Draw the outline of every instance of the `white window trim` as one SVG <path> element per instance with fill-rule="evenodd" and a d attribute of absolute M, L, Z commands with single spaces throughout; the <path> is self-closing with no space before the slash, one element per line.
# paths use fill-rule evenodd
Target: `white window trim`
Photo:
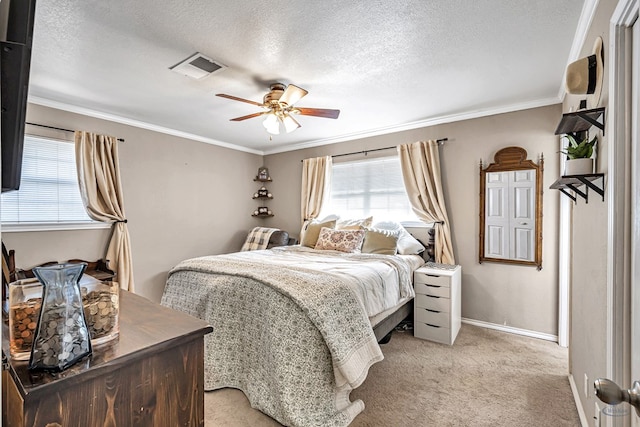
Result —
<path fill-rule="evenodd" d="M 66 223 L 2 223 L 2 233 L 23 232 L 59 231 L 83 230 L 92 229 L 106 229 L 111 228 L 112 223 L 106 222 L 70 222 Z"/>
<path fill-rule="evenodd" d="M 429 229 L 434 227 L 434 223 L 428 223 L 421 221 L 400 221 L 400 223 L 403 227 L 408 228 L 425 228 Z"/>

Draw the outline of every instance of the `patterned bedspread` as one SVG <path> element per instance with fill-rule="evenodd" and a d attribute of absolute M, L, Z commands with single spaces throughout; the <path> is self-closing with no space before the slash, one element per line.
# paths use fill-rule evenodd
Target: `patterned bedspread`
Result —
<path fill-rule="evenodd" d="M 362 300 L 353 284 L 363 280 L 350 278 L 344 255 L 323 250 L 323 255 L 335 258 L 337 270 L 332 272 L 330 267 L 313 268 L 311 260 L 302 261 L 296 266 L 290 264 L 294 253 L 310 251 L 291 248 L 246 252 L 198 258 L 184 261 L 171 271 L 162 299 L 162 304 L 188 313 L 209 322 L 213 327 L 213 332 L 205 337 L 205 390 L 229 387 L 238 388 L 245 393 L 253 406 L 287 426 L 347 426 L 364 408 L 363 401 L 349 401 L 349 393 L 363 382 L 370 367 L 383 358 L 370 325 Z M 378 268 L 384 265 L 399 277 L 409 275 L 413 267 L 405 261 L 389 261 L 392 257 L 381 255 L 360 255 L 352 257 L 365 266 L 360 271 L 367 276 L 385 277 Z M 400 284 L 396 290 L 399 295 L 408 291 Z M 374 258 L 378 258 L 378 267 L 372 268 Z M 305 252 L 304 259 L 314 255 Z"/>

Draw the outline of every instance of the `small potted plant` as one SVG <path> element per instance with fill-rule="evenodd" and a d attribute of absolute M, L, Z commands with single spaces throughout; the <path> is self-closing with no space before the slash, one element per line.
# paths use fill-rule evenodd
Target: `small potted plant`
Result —
<path fill-rule="evenodd" d="M 569 143 L 565 151 L 560 151 L 568 156 L 565 162 L 565 176 L 576 175 L 592 174 L 594 169 L 594 159 L 592 158 L 597 138 L 596 136 L 590 141 L 586 135 L 583 140 L 577 140 L 575 135 L 567 134 L 563 135 L 568 139 Z"/>

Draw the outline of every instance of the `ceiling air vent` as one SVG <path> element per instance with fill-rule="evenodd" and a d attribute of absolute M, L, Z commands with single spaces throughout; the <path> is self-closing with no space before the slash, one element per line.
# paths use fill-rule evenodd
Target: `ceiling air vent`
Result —
<path fill-rule="evenodd" d="M 227 67 L 199 53 L 196 53 L 183 61 L 169 68 L 177 73 L 185 75 L 194 79 L 201 79 L 213 73 L 224 69 Z"/>

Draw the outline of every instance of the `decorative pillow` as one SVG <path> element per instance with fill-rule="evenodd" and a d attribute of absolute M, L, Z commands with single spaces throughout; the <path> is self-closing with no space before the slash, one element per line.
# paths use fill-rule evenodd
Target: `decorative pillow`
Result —
<path fill-rule="evenodd" d="M 314 220 L 309 220 L 305 221 L 301 230 L 300 237 L 300 245 L 309 247 L 314 248 L 318 239 L 321 228 L 325 227 L 332 229 L 335 227 L 336 221 L 335 219 L 321 222 L 318 222 Z"/>
<path fill-rule="evenodd" d="M 365 234 L 366 230 L 334 230 L 329 228 L 323 227 L 320 232 L 315 248 L 321 250 L 335 250 L 343 252 L 352 253 L 360 252 Z"/>
<path fill-rule="evenodd" d="M 395 255 L 397 251 L 398 234 L 396 231 L 371 228 L 367 228 L 361 252 L 366 253 L 389 255 Z"/>
<path fill-rule="evenodd" d="M 369 227 L 371 226 L 373 218 L 372 216 L 365 218 L 361 219 L 343 220 L 339 220 L 336 224 L 335 229 L 340 230 L 357 230 Z"/>
<path fill-rule="evenodd" d="M 419 254 L 425 250 L 425 247 L 416 239 L 399 223 L 392 221 L 387 221 L 374 224 L 374 227 L 380 229 L 398 231 L 397 253 L 402 255 Z"/>

